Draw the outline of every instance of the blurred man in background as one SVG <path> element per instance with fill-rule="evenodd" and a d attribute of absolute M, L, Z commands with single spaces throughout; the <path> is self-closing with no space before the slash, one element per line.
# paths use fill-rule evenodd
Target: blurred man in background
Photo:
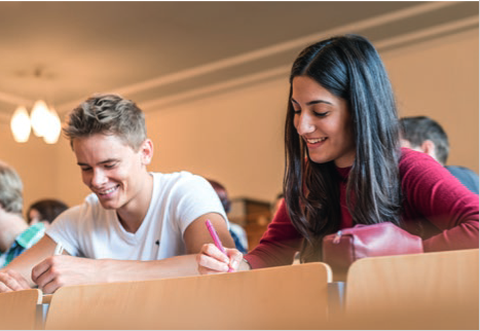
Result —
<path fill-rule="evenodd" d="M 441 164 L 455 177 L 472 192 L 479 194 L 479 176 L 474 172 L 467 168 L 459 166 L 446 166 L 449 150 L 449 144 L 447 135 L 439 123 L 428 117 L 424 116 L 418 116 L 416 117 L 404 117 L 400 119 L 402 138 L 402 146 L 428 154 Z"/>

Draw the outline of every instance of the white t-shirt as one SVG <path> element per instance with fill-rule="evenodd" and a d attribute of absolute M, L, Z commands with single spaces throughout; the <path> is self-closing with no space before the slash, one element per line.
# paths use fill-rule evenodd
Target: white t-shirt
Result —
<path fill-rule="evenodd" d="M 67 252 L 71 255 L 96 259 L 106 258 L 126 260 L 156 260 L 186 254 L 186 249 L 183 237 L 184 232 L 191 222 L 203 215 L 209 213 L 219 213 L 228 222 L 226 214 L 216 193 L 209 183 L 202 177 L 184 171 L 169 174 L 153 173 L 153 189 L 152 200 L 145 218 L 136 233 L 127 232 L 120 223 L 115 210 L 108 210 L 103 208 L 94 193 L 87 196 L 83 204 L 69 209 L 60 215 L 46 232 L 56 243 L 61 242 Z"/>

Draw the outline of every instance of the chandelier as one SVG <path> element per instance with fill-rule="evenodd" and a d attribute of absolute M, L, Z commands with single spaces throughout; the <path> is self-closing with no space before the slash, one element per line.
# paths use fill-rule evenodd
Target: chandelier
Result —
<path fill-rule="evenodd" d="M 39 100 L 34 103 L 30 116 L 25 106 L 22 105 L 17 108 L 13 114 L 10 124 L 12 133 L 15 141 L 21 143 L 27 142 L 30 136 L 32 130 L 37 137 L 43 137 L 44 142 L 48 144 L 54 144 L 57 142 L 61 132 L 61 123 L 58 114 L 52 106 L 49 107 L 43 100 Z"/>

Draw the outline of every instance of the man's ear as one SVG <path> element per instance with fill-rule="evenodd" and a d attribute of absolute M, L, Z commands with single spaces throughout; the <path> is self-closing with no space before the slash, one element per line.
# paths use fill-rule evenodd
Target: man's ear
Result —
<path fill-rule="evenodd" d="M 150 164 L 153 156 L 153 142 L 149 139 L 147 137 L 140 147 L 141 159 L 143 164 L 146 165 Z"/>
<path fill-rule="evenodd" d="M 424 153 L 428 154 L 429 155 L 438 161 L 436 157 L 435 144 L 430 140 L 425 140 L 420 147 Z"/>

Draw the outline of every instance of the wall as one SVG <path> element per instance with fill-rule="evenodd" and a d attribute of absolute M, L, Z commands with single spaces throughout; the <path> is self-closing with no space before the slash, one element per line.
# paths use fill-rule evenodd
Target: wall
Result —
<path fill-rule="evenodd" d="M 244 87 L 199 100 L 186 101 L 147 113 L 147 127 L 149 135 L 154 140 L 155 152 L 150 170 L 168 172 L 180 170 L 187 170 L 222 182 L 228 189 L 232 197 L 247 196 L 251 198 L 271 201 L 281 189 L 284 163 L 283 138 L 283 125 L 288 94 L 287 75 L 281 78 Z M 434 117 L 446 128 L 451 140 L 452 151 L 449 163 L 467 166 L 478 172 L 479 147 L 478 142 L 478 70 L 478 30 L 472 31 L 388 52 L 381 54 L 388 70 L 399 102 L 401 115 L 428 115 Z M 83 185 L 75 158 L 67 142 L 63 140 L 55 146 L 48 146 L 36 138 L 24 145 L 13 143 L 8 124 L 0 123 L 0 158 L 15 166 L 26 183 L 25 197 L 27 202 L 46 196 L 58 197 L 70 204 L 80 203 L 88 192 L 88 188 Z"/>
<path fill-rule="evenodd" d="M 148 127 L 149 133 L 156 145 L 156 154 L 151 169 L 157 171 L 176 171 L 183 169 L 214 179 L 224 184 L 232 196 L 246 196 L 256 199 L 272 200 L 277 193 L 281 191 L 284 160 L 283 155 L 283 128 L 288 96 L 288 82 L 285 78 L 237 90 L 194 102 L 190 102 L 149 114 L 148 119 L 149 123 Z"/>
<path fill-rule="evenodd" d="M 0 160 L 4 161 L 14 168 L 22 179 L 24 186 L 24 205 L 28 206 L 37 199 L 45 197 L 56 197 L 58 193 L 56 170 L 58 166 L 57 161 L 57 155 L 58 145 L 46 145 L 41 138 L 34 137 L 32 133 L 28 142 L 21 144 L 15 142 L 11 133 L 9 123 L 0 122 Z"/>
<path fill-rule="evenodd" d="M 390 52 L 382 55 L 394 86 L 400 110 L 400 116 L 407 116 L 426 115 L 438 121 L 446 131 L 450 141 L 450 154 L 447 164 L 466 166 L 479 173 L 479 40 L 478 29 L 471 31 Z"/>

